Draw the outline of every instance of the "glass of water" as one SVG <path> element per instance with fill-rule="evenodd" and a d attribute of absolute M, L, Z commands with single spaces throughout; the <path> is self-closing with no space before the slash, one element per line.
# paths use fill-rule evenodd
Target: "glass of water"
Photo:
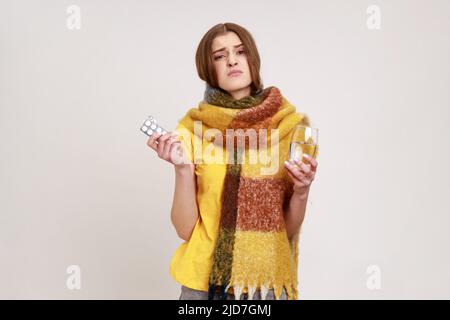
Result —
<path fill-rule="evenodd" d="M 303 154 L 305 153 L 315 159 L 318 153 L 318 128 L 308 127 L 310 126 L 297 125 L 294 129 L 291 139 L 289 154 L 289 160 L 293 160 L 296 158 L 306 163 L 303 159 Z"/>

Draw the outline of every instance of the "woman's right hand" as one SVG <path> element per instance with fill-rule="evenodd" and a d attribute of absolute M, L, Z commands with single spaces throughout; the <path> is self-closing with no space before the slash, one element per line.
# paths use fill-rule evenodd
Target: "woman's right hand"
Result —
<path fill-rule="evenodd" d="M 189 164 L 190 162 L 186 157 L 180 140 L 177 139 L 178 133 L 175 131 L 169 132 L 163 135 L 160 133 L 155 133 L 150 136 L 147 142 L 147 144 L 151 149 L 155 150 L 160 158 L 169 162 L 176 166 L 181 166 Z"/>

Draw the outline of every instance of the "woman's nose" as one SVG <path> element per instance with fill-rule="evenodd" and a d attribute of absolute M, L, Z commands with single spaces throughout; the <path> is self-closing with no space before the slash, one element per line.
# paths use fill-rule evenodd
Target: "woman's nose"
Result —
<path fill-rule="evenodd" d="M 230 55 L 229 58 L 228 62 L 229 66 L 232 66 L 237 64 L 237 62 L 234 56 L 232 55 Z"/>

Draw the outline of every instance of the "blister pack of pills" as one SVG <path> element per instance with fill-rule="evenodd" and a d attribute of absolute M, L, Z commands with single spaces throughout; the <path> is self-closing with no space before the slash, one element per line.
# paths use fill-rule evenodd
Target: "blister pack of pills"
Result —
<path fill-rule="evenodd" d="M 154 133 L 156 133 L 167 134 L 165 133 L 169 132 L 160 126 L 158 124 L 155 118 L 151 116 L 148 116 L 148 117 L 143 124 L 140 129 L 143 132 L 147 135 L 150 136 Z"/>

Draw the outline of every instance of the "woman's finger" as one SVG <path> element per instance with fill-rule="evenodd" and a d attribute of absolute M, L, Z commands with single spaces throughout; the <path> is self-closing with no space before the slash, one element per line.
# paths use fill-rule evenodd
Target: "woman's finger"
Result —
<path fill-rule="evenodd" d="M 183 163 L 184 160 L 182 151 L 181 150 L 181 143 L 178 141 L 173 142 L 170 149 L 170 161 L 175 165 Z"/>
<path fill-rule="evenodd" d="M 287 171 L 287 173 L 293 181 L 294 185 L 308 186 L 310 184 L 306 181 L 302 180 L 300 180 L 289 171 Z"/>
<path fill-rule="evenodd" d="M 298 167 L 293 163 L 289 161 L 285 162 L 285 164 L 288 171 L 298 180 L 302 181 L 303 183 L 307 182 L 307 180 L 304 173 L 300 171 Z"/>
<path fill-rule="evenodd" d="M 313 161 L 309 161 L 309 164 L 306 164 L 301 161 L 299 161 L 295 162 L 299 165 L 301 171 L 305 173 L 306 177 L 312 181 L 314 180 L 316 172 L 317 166 L 317 161 L 310 157 L 310 160 L 315 160 Z M 313 166 L 314 164 L 315 166 L 315 167 Z"/>
<path fill-rule="evenodd" d="M 147 145 L 151 148 L 156 151 L 157 149 L 157 145 L 156 141 L 161 135 L 161 133 L 153 133 L 149 138 L 147 142 Z"/>
<path fill-rule="evenodd" d="M 163 148 L 162 155 L 163 159 L 169 160 L 169 154 L 171 146 L 173 142 L 173 140 L 170 136 L 166 141 L 164 146 Z"/>
<path fill-rule="evenodd" d="M 312 157 L 305 153 L 305 157 L 304 157 L 311 166 L 313 171 L 316 171 L 318 164 L 317 160 L 313 158 Z"/>
<path fill-rule="evenodd" d="M 169 138 L 166 143 L 163 150 L 163 155 L 164 159 L 169 160 L 170 160 L 170 153 L 171 147 L 173 143 L 177 143 L 181 142 L 177 139 L 178 134 L 175 130 L 174 132 L 171 132 Z"/>
<path fill-rule="evenodd" d="M 306 174 L 304 175 L 310 175 L 311 170 L 312 170 L 310 165 L 308 165 L 297 159 L 294 159 L 294 161 L 302 172 Z"/>
<path fill-rule="evenodd" d="M 316 173 L 315 169 L 316 171 L 317 165 L 315 168 L 310 165 L 306 165 L 303 163 L 302 167 L 302 171 L 305 172 L 306 177 L 312 181 L 314 178 Z M 307 170 L 305 169 L 306 167 L 307 169 Z"/>
<path fill-rule="evenodd" d="M 157 139 L 158 144 L 157 149 L 158 155 L 161 159 L 163 156 L 163 151 L 167 140 L 170 138 L 171 134 L 170 132 L 163 135 Z"/>
<path fill-rule="evenodd" d="M 293 180 L 294 184 L 295 184 L 296 181 L 300 181 L 288 170 L 287 169 L 287 173 L 292 180 Z"/>
<path fill-rule="evenodd" d="M 163 151 L 163 156 L 166 160 L 170 161 L 171 153 L 178 143 L 179 145 L 179 141 L 176 140 L 172 137 L 167 140 L 167 141 Z"/>

